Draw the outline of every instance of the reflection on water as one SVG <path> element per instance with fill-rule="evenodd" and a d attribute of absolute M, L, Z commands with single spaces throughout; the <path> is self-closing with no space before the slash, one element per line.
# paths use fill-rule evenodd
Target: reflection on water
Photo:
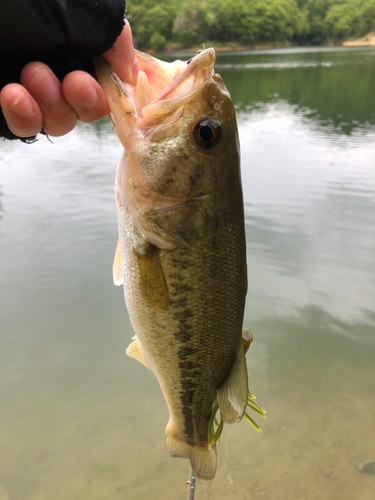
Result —
<path fill-rule="evenodd" d="M 375 475 L 359 471 L 358 465 L 375 457 L 375 395 L 373 391 L 375 342 L 375 223 L 375 113 L 373 49 L 288 50 L 218 55 L 217 67 L 232 94 L 238 111 L 248 248 L 249 291 L 244 325 L 252 330 L 255 339 L 248 356 L 250 387 L 269 414 L 259 435 L 243 422 L 219 445 L 219 471 L 211 489 L 211 500 L 228 498 L 261 499 L 373 499 Z M 185 499 L 188 461 L 170 459 L 164 448 L 163 434 L 168 414 L 158 386 L 150 373 L 124 354 L 132 334 L 121 291 L 112 285 L 111 268 L 116 242 L 116 218 L 113 191 L 114 171 L 122 150 L 107 121 L 91 126 L 82 126 L 67 137 L 30 145 L 3 142 L 0 147 L 0 497 L 12 500 L 121 499 Z M 197 500 L 209 495 L 198 485 Z"/>
<path fill-rule="evenodd" d="M 232 54 L 221 56 L 218 62 L 218 69 L 230 90 L 239 109 L 248 112 L 262 104 L 284 100 L 290 104 L 298 106 L 299 111 L 311 120 L 317 121 L 320 127 L 328 127 L 330 131 L 349 135 L 358 128 L 362 129 L 375 124 L 375 96 L 373 90 L 375 82 L 374 48 L 357 48 L 355 49 L 316 50 L 310 51 L 300 50 L 258 52 L 254 55 Z M 239 79 L 239 72 L 243 77 Z"/>
<path fill-rule="evenodd" d="M 286 308 L 291 315 L 296 306 L 315 305 L 346 321 L 362 320 L 364 311 L 373 309 L 374 300 L 375 254 L 375 226 L 373 217 L 375 205 L 375 130 L 349 140 L 344 136 L 337 138 L 336 134 L 324 137 L 315 122 L 310 122 L 293 107 L 282 101 L 264 106 L 262 111 L 254 111 L 249 116 L 239 113 L 241 143 L 243 147 L 243 177 L 249 258 L 257 275 L 254 301 L 249 301 L 250 318 L 264 312 L 264 307 L 274 308 L 273 300 Z M 268 299 L 255 308 L 255 303 L 263 293 Z"/>

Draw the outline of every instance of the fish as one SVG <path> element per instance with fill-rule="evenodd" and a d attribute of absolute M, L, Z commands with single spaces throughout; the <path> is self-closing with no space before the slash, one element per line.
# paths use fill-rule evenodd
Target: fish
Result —
<path fill-rule="evenodd" d="M 256 425 L 245 412 L 247 405 L 264 416 L 248 391 L 248 375 L 245 354 L 252 340 L 251 333 L 242 329 L 247 288 L 246 247 L 238 133 L 234 106 L 222 79 L 214 70 L 215 50 L 211 48 L 200 51 L 189 61 L 163 62 L 150 55 L 135 51 L 140 69 L 135 83 L 122 82 L 102 58 L 95 58 L 96 75 L 106 95 L 113 127 L 124 148 L 117 170 L 115 186 L 119 238 L 113 266 L 113 278 L 116 285 L 123 285 L 125 300 L 135 335 L 126 352 L 151 370 L 159 384 L 169 410 L 169 418 L 165 433 L 166 447 L 171 456 L 189 459 L 193 471 L 198 478 L 211 481 L 216 474 L 217 460 L 216 444 L 224 423 L 235 423 L 247 416 Z"/>
<path fill-rule="evenodd" d="M 9 496 L 4 486 L 0 483 L 0 500 L 9 500 Z"/>

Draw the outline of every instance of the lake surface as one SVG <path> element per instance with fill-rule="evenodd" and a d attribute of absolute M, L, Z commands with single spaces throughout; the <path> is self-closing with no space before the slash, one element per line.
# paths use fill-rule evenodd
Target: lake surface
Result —
<path fill-rule="evenodd" d="M 242 173 L 245 203 L 249 285 L 244 327 L 252 330 L 255 339 L 248 354 L 249 387 L 268 414 L 267 421 L 254 417 L 264 431 L 259 434 L 245 422 L 235 425 L 219 444 L 218 474 L 210 489 L 199 483 L 195 499 L 223 499 L 374 500 L 375 468 L 369 465 L 360 470 L 360 463 L 375 459 L 375 48 L 335 48 L 331 49 L 298 49 L 218 54 L 216 67 L 231 93 L 237 110 L 242 153 Z M 82 125 L 67 137 L 26 145 L 13 142 L 0 142 L 0 499 L 21 500 L 179 500 L 187 498 L 188 461 L 169 458 L 164 446 L 164 429 L 169 415 L 157 383 L 149 371 L 124 354 L 133 334 L 120 289 L 112 285 L 111 267 L 117 240 L 117 226 L 113 187 L 116 166 L 122 149 L 107 120 L 90 126 Z"/>

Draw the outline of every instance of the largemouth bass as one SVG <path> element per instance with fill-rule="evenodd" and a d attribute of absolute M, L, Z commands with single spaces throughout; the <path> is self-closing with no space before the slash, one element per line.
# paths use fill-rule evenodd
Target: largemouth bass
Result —
<path fill-rule="evenodd" d="M 124 285 L 125 300 L 136 336 L 126 353 L 147 366 L 157 378 L 169 409 L 170 417 L 166 429 L 166 448 L 172 456 L 188 458 L 197 477 L 210 481 L 216 474 L 216 449 L 211 430 L 214 410 L 219 408 L 223 423 L 236 423 L 243 417 L 248 401 L 248 380 L 242 329 L 247 281 L 243 202 L 240 174 L 239 146 L 235 111 L 228 92 L 220 76 L 214 73 L 215 51 L 207 48 L 188 62 L 165 63 L 145 54 L 136 52 L 140 68 L 135 85 L 120 80 L 102 59 L 96 61 L 97 77 L 107 96 L 112 123 L 125 151 L 117 169 L 115 193 L 118 213 L 119 241 L 114 264 L 114 283 Z M 247 346 L 252 339 L 247 335 Z"/>

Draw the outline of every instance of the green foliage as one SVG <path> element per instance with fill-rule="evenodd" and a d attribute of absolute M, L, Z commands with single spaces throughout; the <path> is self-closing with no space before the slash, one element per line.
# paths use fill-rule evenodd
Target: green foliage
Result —
<path fill-rule="evenodd" d="M 164 49 L 166 45 L 166 40 L 165 36 L 161 35 L 158 31 L 154 31 L 150 38 L 150 46 L 153 50 L 158 51 L 160 51 Z"/>
<path fill-rule="evenodd" d="M 307 43 L 317 45 L 324 43 L 326 41 L 328 34 L 326 25 L 324 21 L 328 10 L 330 8 L 332 1 L 330 0 L 299 0 L 299 8 L 305 20 L 305 30 L 298 36 L 293 37 L 295 40 L 301 43 Z"/>
<path fill-rule="evenodd" d="M 209 2 L 198 0 L 192 0 L 181 5 L 181 8 L 174 21 L 173 33 L 178 40 L 185 46 L 204 42 L 209 38 L 211 27 L 216 23 L 215 6 L 213 1 Z"/>
<path fill-rule="evenodd" d="M 300 35 L 306 29 L 303 16 L 299 10 L 297 3 L 293 0 L 273 0 L 265 3 L 263 0 L 257 0 L 256 5 L 255 18 L 257 22 L 257 31 L 259 39 L 266 41 L 270 40 L 275 41 L 283 41 L 292 39 L 294 35 Z"/>
<path fill-rule="evenodd" d="M 183 47 L 190 47 L 195 46 L 201 43 L 202 38 L 199 32 L 189 29 L 185 28 L 187 29 L 183 29 L 178 33 L 178 37 Z"/>
<path fill-rule="evenodd" d="M 347 37 L 359 37 L 375 30 L 375 0 L 188 0 L 160 0 L 157 4 L 152 0 L 128 0 L 127 5 L 136 45 L 141 48 L 163 49 L 168 43 L 174 43 L 186 47 L 198 46 L 208 41 L 214 41 L 223 43 L 230 42 L 247 45 L 262 43 L 291 42 L 302 44 L 321 44 L 330 40 L 341 40 Z"/>
<path fill-rule="evenodd" d="M 154 41 L 156 40 L 160 42 L 162 36 L 166 41 L 172 39 L 172 31 L 174 19 L 176 15 L 176 7 L 174 3 L 170 2 L 161 2 L 157 5 L 153 2 L 144 2 L 139 2 L 129 7 L 130 21 L 132 26 L 135 43 L 141 48 L 152 47 L 151 40 L 154 33 L 158 33 L 159 37 L 154 36 Z"/>
<path fill-rule="evenodd" d="M 333 37 L 337 39 L 343 39 L 349 37 L 360 37 L 365 35 L 375 29 L 375 0 L 346 0 L 348 1 L 338 4 L 332 5 L 328 11 L 325 20 L 328 33 Z"/>
<path fill-rule="evenodd" d="M 185 37 L 187 44 L 191 43 L 191 40 L 202 42 L 207 40 L 234 41 L 245 44 L 260 42 L 279 41 L 284 41 L 292 38 L 294 34 L 300 34 L 305 28 L 305 20 L 295 0 L 212 0 L 203 1 L 199 0 L 193 0 L 183 4 L 175 20 L 173 32 L 180 41 Z M 188 31 L 190 36 L 185 36 Z"/>

